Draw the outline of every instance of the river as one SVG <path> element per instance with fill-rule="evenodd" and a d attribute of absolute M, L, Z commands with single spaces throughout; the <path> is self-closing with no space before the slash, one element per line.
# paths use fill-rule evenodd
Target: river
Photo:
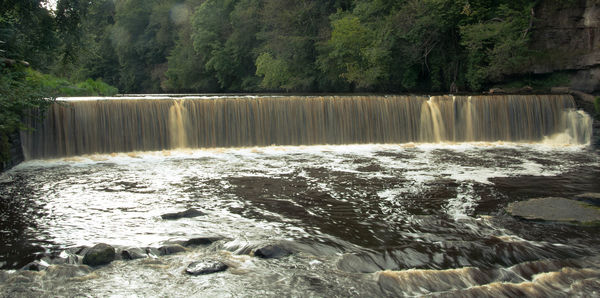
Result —
<path fill-rule="evenodd" d="M 170 297 L 287 296 L 367 297 L 380 296 L 594 296 L 600 294 L 600 237 L 597 226 L 528 221 L 512 217 L 504 209 L 509 203 L 539 197 L 554 196 L 571 197 L 586 192 L 600 192 L 600 158 L 597 151 L 586 144 L 576 144 L 544 138 L 534 142 L 491 141 L 290 146 L 262 146 L 177 149 L 32 158 L 0 176 L 0 297 L 33 296 L 166 296 Z M 117 260 L 94 269 L 78 262 L 51 265 L 43 271 L 17 270 L 31 261 L 49 256 L 62 257 L 83 247 L 105 242 L 119 249 L 156 247 L 200 237 L 214 238 L 211 244 L 189 246 L 182 252 L 162 256 L 151 254 L 137 260 Z M 196 276 L 184 273 L 189 263 L 207 259 L 218 260 L 230 266 L 225 272 Z M 268 260 L 254 256 L 255 250 L 274 244 L 290 254 Z M 161 215 L 191 208 L 205 212 L 201 217 L 164 220 Z"/>

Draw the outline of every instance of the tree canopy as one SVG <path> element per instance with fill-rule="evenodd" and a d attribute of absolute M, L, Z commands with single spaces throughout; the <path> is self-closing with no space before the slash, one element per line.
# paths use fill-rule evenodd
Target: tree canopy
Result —
<path fill-rule="evenodd" d="M 25 34 L 40 45 L 56 45 L 54 51 L 43 51 L 29 59 L 40 69 L 75 80 L 100 79 L 118 87 L 121 92 L 255 92 L 259 91 L 330 92 L 366 91 L 415 92 L 479 91 L 514 74 L 526 74 L 536 54 L 528 48 L 534 17 L 532 11 L 538 1 L 440 0 L 144 0 L 59 0 L 56 11 L 36 18 L 34 24 L 48 23 L 48 26 L 31 26 Z M 29 1 L 11 1 L 31 13 L 36 10 L 26 6 Z M 20 50 L 25 54 L 31 47 L 25 42 Z"/>

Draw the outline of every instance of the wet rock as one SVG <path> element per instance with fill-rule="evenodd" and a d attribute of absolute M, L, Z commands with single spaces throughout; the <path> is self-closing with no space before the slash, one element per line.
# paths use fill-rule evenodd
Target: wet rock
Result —
<path fill-rule="evenodd" d="M 63 250 L 65 251 L 62 251 L 57 255 L 49 257 L 42 258 L 42 261 L 43 260 L 50 264 L 78 264 L 81 262 L 81 258 L 75 254 L 67 250 Z"/>
<path fill-rule="evenodd" d="M 127 248 L 122 250 L 121 255 L 124 260 L 133 260 L 137 259 L 146 258 L 148 257 L 146 251 L 141 248 L 134 247 L 132 248 Z"/>
<path fill-rule="evenodd" d="M 586 224 L 600 223 L 600 208 L 584 202 L 556 197 L 549 197 L 547 198 L 539 198 L 518 202 L 514 202 L 508 205 L 506 209 L 511 215 L 530 220 L 536 220 L 579 223 Z"/>
<path fill-rule="evenodd" d="M 184 246 L 205 245 L 209 245 L 217 241 L 224 239 L 223 237 L 215 236 L 210 236 L 208 237 L 201 237 L 191 238 L 184 243 Z"/>
<path fill-rule="evenodd" d="M 292 253 L 291 251 L 281 246 L 277 245 L 268 245 L 266 246 L 258 249 L 254 251 L 254 256 L 261 258 L 267 259 L 274 258 L 280 258 L 291 255 Z"/>
<path fill-rule="evenodd" d="M 172 245 L 165 245 L 158 248 L 160 255 L 168 255 L 186 251 L 186 248 L 180 245 L 176 244 Z"/>
<path fill-rule="evenodd" d="M 192 275 L 201 275 L 215 273 L 224 271 L 228 269 L 228 266 L 222 262 L 214 260 L 203 260 L 201 261 L 197 261 L 189 264 L 186 270 L 186 273 Z"/>
<path fill-rule="evenodd" d="M 162 220 L 163 219 L 170 220 L 174 220 L 182 218 L 191 218 L 205 215 L 206 214 L 198 210 L 191 208 L 181 212 L 172 213 L 168 213 L 161 215 Z"/>
<path fill-rule="evenodd" d="M 46 270 L 49 266 L 50 265 L 46 262 L 42 260 L 36 260 L 29 263 L 20 269 L 22 270 L 37 271 L 41 271 Z"/>
<path fill-rule="evenodd" d="M 158 248 L 152 247 L 148 247 L 144 250 L 146 250 L 147 255 L 154 258 L 161 255 L 160 250 L 159 252 Z"/>
<path fill-rule="evenodd" d="M 600 206 L 600 193 L 585 193 L 583 194 L 582 194 L 575 196 L 575 199 L 581 201 L 585 201 L 585 202 L 593 204 L 597 206 Z"/>
<path fill-rule="evenodd" d="M 9 273 L 5 272 L 7 271 L 1 270 L 0 271 L 0 283 L 2 283 L 6 281 L 9 277 Z"/>
<path fill-rule="evenodd" d="M 77 247 L 71 247 L 66 249 L 65 251 L 72 254 L 79 255 L 85 255 L 85 253 L 91 248 L 87 246 L 79 246 Z"/>
<path fill-rule="evenodd" d="M 83 264 L 91 266 L 96 266 L 108 264 L 114 260 L 116 256 L 115 248 L 107 244 L 101 243 L 94 246 L 87 251 L 83 259 Z"/>

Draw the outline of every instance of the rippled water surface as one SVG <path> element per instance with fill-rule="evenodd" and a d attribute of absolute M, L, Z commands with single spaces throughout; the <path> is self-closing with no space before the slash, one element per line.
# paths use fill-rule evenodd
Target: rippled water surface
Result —
<path fill-rule="evenodd" d="M 503 208 L 510 202 L 545 196 L 571 196 L 585 192 L 600 192 L 600 170 L 598 154 L 585 147 L 505 144 L 405 145 L 278 147 L 176 151 L 87 156 L 65 159 L 27 162 L 0 176 L 0 266 L 0 296 L 78 295 L 201 296 L 367 296 L 460 295 L 477 297 L 504 295 L 563 296 L 577 295 L 592 296 L 600 294 L 600 237 L 597 227 L 522 221 L 507 215 Z M 92 270 L 75 265 L 54 265 L 42 272 L 12 271 L 43 255 L 70 248 L 103 242 L 119 247 L 157 247 L 172 240 L 219 235 L 222 239 L 210 245 L 188 248 L 186 252 L 162 257 L 117 262 Z M 189 276 L 183 272 L 190 262 L 208 257 L 220 260 L 231 266 L 226 272 L 203 276 Z M 252 256 L 252 251 L 268 244 L 282 245 L 294 254 L 278 259 L 260 259 Z M 164 221 L 160 215 L 190 208 L 202 210 L 206 216 Z"/>

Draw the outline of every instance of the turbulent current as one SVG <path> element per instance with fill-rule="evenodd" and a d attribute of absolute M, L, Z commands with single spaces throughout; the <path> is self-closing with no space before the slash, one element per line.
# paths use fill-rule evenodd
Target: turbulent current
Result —
<path fill-rule="evenodd" d="M 572 98 L 531 99 L 528 104 L 507 103 L 520 117 L 485 108 L 463 108 L 479 99 L 446 98 L 444 104 L 433 104 L 437 99 L 412 99 L 420 115 L 409 121 L 400 116 L 403 109 L 387 107 L 381 119 L 360 100 L 349 98 L 347 110 L 374 114 L 359 120 L 358 112 L 342 125 L 331 122 L 340 107 L 323 108 L 330 116 L 314 116 L 314 133 L 297 132 L 296 138 L 309 138 L 297 144 L 287 142 L 278 128 L 294 130 L 298 115 L 316 115 L 300 109 L 285 113 L 276 124 L 269 122 L 271 133 L 255 134 L 262 117 L 245 124 L 245 132 L 230 136 L 240 128 L 220 128 L 214 135 L 214 142 L 252 141 L 244 146 L 206 146 L 190 128 L 182 135 L 168 130 L 198 121 L 197 101 L 173 100 L 150 118 L 158 122 L 154 141 L 148 130 L 153 124 L 107 112 L 104 116 L 130 123 L 131 131 L 145 131 L 132 143 L 115 137 L 109 147 L 105 136 L 91 135 L 115 124 L 97 117 L 98 130 L 84 123 L 40 128 L 46 133 L 56 133 L 43 142 L 39 133 L 28 137 L 29 160 L 0 176 L 0 297 L 39 296 L 155 296 L 166 297 L 291 296 L 360 297 L 393 296 L 596 296 L 600 294 L 600 237 L 598 227 L 522 220 L 509 215 L 504 208 L 511 202 L 550 196 L 570 197 L 586 192 L 600 192 L 600 156 L 589 144 L 592 120 L 581 112 L 573 111 Z M 161 256 L 153 253 L 137 260 L 117 260 L 107 265 L 91 268 L 78 262 L 56 263 L 41 271 L 18 270 L 30 262 L 49 256 L 64 256 L 85 246 L 106 243 L 118 248 L 153 248 L 205 236 L 216 241 L 187 247 L 182 252 Z M 205 259 L 219 260 L 230 267 L 224 272 L 195 276 L 184 273 L 189 263 Z M 77 108 L 60 107 L 46 123 L 64 123 L 78 119 Z M 278 258 L 258 258 L 255 251 L 268 245 L 280 247 L 288 253 Z M 163 219 L 161 215 L 193 208 L 206 213 L 194 218 Z M 505 126 L 491 129 L 481 120 L 490 117 Z M 380 143 L 343 145 L 345 138 L 366 138 L 354 143 Z M 240 122 L 206 120 L 216 126 Z M 278 103 L 272 103 L 255 111 L 271 111 Z M 133 146 L 131 150 L 111 150 L 125 144 Z M 101 107 L 105 102 L 91 101 L 86 104 Z M 110 131 L 122 137 L 130 130 Z M 385 104 L 382 97 L 367 105 Z M 123 105 L 144 99 L 119 100 Z M 135 149 L 142 144 L 155 149 Z M 391 125 L 388 119 L 403 118 Z M 380 133 L 395 127 L 395 133 Z M 304 101 L 305 108 L 316 109 Z"/>

